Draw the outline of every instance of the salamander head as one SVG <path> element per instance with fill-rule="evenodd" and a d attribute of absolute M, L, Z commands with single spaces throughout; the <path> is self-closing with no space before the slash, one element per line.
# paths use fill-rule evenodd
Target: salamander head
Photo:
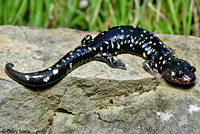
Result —
<path fill-rule="evenodd" d="M 188 63 L 187 61 L 180 59 L 176 59 L 171 61 L 166 62 L 163 68 L 162 75 L 165 79 L 173 83 L 182 84 L 191 84 L 195 82 L 196 77 L 194 73 L 196 70 L 196 68 L 195 68 Z"/>

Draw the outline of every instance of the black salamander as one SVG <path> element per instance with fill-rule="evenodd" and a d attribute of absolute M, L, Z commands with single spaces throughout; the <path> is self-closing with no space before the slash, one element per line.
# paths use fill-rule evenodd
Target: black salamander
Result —
<path fill-rule="evenodd" d="M 194 73 L 197 70 L 186 61 L 181 59 L 176 58 L 172 53 L 171 49 L 167 48 L 159 38 L 152 33 L 146 30 L 137 27 L 129 26 L 117 26 L 98 34 L 93 40 L 91 35 L 88 35 L 81 40 L 81 45 L 68 53 L 56 63 L 50 67 L 44 70 L 38 72 L 28 73 L 23 73 L 16 71 L 12 68 L 15 66 L 11 63 L 6 64 L 5 70 L 8 75 L 13 79 L 23 85 L 32 87 L 37 86 L 45 86 L 56 83 L 77 67 L 94 60 L 99 61 L 105 62 L 111 67 L 125 70 L 126 68 L 124 63 L 120 59 L 116 60 L 113 57 L 113 56 L 124 53 L 135 54 L 140 56 L 146 60 L 142 63 L 145 70 L 155 76 L 163 77 L 168 81 L 173 83 L 184 84 L 189 84 L 194 83 L 196 77 Z"/>

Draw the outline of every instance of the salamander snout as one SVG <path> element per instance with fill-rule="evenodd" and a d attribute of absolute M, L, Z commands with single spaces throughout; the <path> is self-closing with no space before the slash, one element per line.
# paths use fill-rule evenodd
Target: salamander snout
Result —
<path fill-rule="evenodd" d="M 190 65 L 187 61 L 180 59 L 175 59 L 174 61 L 168 62 L 164 65 L 164 68 L 162 72 L 163 77 L 167 80 L 173 83 L 182 84 L 191 84 L 195 82 L 196 77 L 194 73 L 195 73 L 196 69 L 196 68 Z"/>

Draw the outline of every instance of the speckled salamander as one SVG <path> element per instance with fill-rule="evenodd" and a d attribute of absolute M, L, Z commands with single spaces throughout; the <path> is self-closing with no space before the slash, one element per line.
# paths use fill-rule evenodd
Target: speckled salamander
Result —
<path fill-rule="evenodd" d="M 165 47 L 162 41 L 156 36 L 152 33 L 146 30 L 137 27 L 129 26 L 117 26 L 98 34 L 93 40 L 91 35 L 88 35 L 82 39 L 80 46 L 69 52 L 56 63 L 50 67 L 44 70 L 38 72 L 28 73 L 23 73 L 13 70 L 14 65 L 12 63 L 8 63 L 5 68 L 6 73 L 13 79 L 23 85 L 28 86 L 45 86 L 56 83 L 73 70 L 78 67 L 84 64 L 94 60 L 101 61 L 107 63 L 110 67 L 115 68 L 122 69 L 126 69 L 125 65 L 120 59 L 116 60 L 112 57 L 118 54 L 126 53 L 139 55 L 145 59 L 145 62 L 143 62 L 143 66 L 145 70 L 155 76 L 164 77 L 168 81 L 173 83 L 184 84 L 189 84 L 194 83 L 196 77 L 194 73 L 197 70 L 186 61 L 181 59 L 176 58 L 172 53 L 171 49 Z"/>

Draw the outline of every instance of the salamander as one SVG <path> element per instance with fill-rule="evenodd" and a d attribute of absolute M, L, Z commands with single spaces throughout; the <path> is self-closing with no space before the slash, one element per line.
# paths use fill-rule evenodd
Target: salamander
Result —
<path fill-rule="evenodd" d="M 140 56 L 144 59 L 143 66 L 146 71 L 157 77 L 163 78 L 173 83 L 182 84 L 180 85 L 190 84 L 194 83 L 196 77 L 194 73 L 197 70 L 186 61 L 182 59 L 177 58 L 172 52 L 170 48 L 166 48 L 163 42 L 154 34 L 144 29 L 133 26 L 116 26 L 100 33 L 94 38 L 90 35 L 85 36 L 82 40 L 80 46 L 69 52 L 53 65 L 46 69 L 41 71 L 29 73 L 25 73 L 19 72 L 13 69 L 14 65 L 11 63 L 7 63 L 5 67 L 6 73 L 13 79 L 19 83 L 25 86 L 32 86 L 30 87 L 39 86 L 47 86 L 55 83 L 59 81 L 69 73 L 78 67 L 91 61 L 99 61 L 107 63 L 108 66 L 115 68 L 126 70 L 125 64 L 119 59 L 116 60 L 112 57 L 121 54 L 126 53 Z"/>

